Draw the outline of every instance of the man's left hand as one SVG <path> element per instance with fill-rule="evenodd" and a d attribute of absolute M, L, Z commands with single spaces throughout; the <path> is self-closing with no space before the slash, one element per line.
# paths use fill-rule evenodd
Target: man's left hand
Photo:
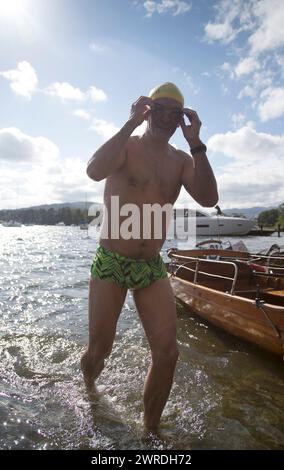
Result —
<path fill-rule="evenodd" d="M 186 125 L 185 121 L 183 116 L 181 119 L 180 125 L 184 136 L 188 143 L 189 143 L 190 147 L 193 147 L 199 145 L 201 141 L 199 135 L 200 129 L 202 124 L 197 113 L 193 110 L 188 108 L 184 108 L 183 111 L 184 115 L 188 118 L 190 124 Z"/>

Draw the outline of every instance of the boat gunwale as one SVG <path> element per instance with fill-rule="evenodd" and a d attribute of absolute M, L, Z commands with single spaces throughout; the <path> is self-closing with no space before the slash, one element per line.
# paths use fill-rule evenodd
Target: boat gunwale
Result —
<path fill-rule="evenodd" d="M 245 301 L 251 304 L 256 305 L 256 299 L 251 299 L 244 296 L 238 295 L 238 291 L 235 291 L 235 293 L 231 293 L 218 290 L 210 287 L 204 286 L 202 284 L 193 282 L 182 278 L 180 276 L 176 276 L 175 274 L 168 272 L 168 279 L 171 280 L 171 278 L 175 279 L 175 278 L 179 281 L 183 283 L 188 284 L 194 288 L 195 289 L 199 289 L 211 292 L 218 295 L 219 296 L 225 296 L 229 299 L 235 299 L 243 301 Z M 263 305 L 268 307 L 272 309 L 276 313 L 283 313 L 284 315 L 284 306 L 278 306 L 274 304 L 271 304 L 267 302 L 264 302 Z M 256 292 L 256 290 L 252 290 L 252 292 Z"/>

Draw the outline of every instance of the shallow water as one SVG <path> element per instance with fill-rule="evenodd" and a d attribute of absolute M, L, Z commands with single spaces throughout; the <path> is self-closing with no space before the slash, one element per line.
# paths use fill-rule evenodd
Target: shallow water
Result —
<path fill-rule="evenodd" d="M 173 388 L 162 418 L 161 429 L 164 439 L 148 442 L 142 441 L 142 388 L 149 362 L 149 350 L 145 336 L 133 304 L 132 295 L 128 294 L 119 322 L 113 351 L 98 381 L 99 396 L 89 400 L 84 387 L 79 366 L 80 356 L 86 345 L 88 333 L 87 304 L 89 268 L 96 245 L 95 240 L 76 227 L 32 227 L 15 228 L 0 227 L 0 328 L 0 449 L 162 449 L 284 449 L 284 367 L 282 361 L 230 336 L 178 306 L 178 337 L 180 352 Z M 275 237 L 248 237 L 243 240 L 250 249 L 259 250 L 282 240 Z M 164 251 L 173 243 L 167 243 Z"/>

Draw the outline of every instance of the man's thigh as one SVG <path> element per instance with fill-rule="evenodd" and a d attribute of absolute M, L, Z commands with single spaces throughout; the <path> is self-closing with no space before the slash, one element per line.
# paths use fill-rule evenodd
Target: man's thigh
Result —
<path fill-rule="evenodd" d="M 89 296 L 89 328 L 92 338 L 98 340 L 108 340 L 114 337 L 117 322 L 125 300 L 127 289 L 121 287 L 111 282 L 91 277 L 90 279 Z"/>
<path fill-rule="evenodd" d="M 175 301 L 172 289 L 168 277 L 157 281 L 145 288 L 135 290 L 133 294 L 136 306 L 144 328 L 151 348 L 158 347 L 162 347 L 162 348 L 173 345 L 176 341 L 177 319 Z"/>

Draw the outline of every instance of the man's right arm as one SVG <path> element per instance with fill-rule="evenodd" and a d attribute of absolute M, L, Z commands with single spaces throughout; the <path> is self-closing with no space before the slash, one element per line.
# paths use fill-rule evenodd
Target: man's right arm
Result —
<path fill-rule="evenodd" d="M 120 130 L 120 131 L 98 149 L 88 163 L 87 169 L 87 173 L 90 178 L 96 181 L 101 181 L 119 169 L 124 164 L 127 153 L 127 144 L 128 140 L 135 128 L 141 124 L 146 118 L 149 113 L 152 102 L 148 97 L 141 97 L 132 105 L 130 118 Z"/>
<path fill-rule="evenodd" d="M 127 121 L 125 125 L 120 130 L 120 131 L 98 149 L 88 163 L 87 169 L 87 173 L 90 178 L 96 181 L 102 180 L 120 168 L 124 164 L 127 151 L 126 146 L 127 142 L 135 127 L 131 121 Z"/>

